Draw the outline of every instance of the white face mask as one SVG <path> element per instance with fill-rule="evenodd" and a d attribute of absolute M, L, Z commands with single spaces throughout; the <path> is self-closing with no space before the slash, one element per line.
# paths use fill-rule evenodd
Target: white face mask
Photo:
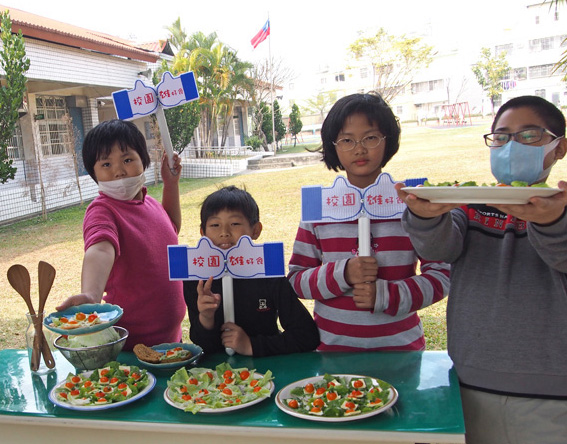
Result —
<path fill-rule="evenodd" d="M 133 199 L 142 188 L 146 180 L 144 173 L 134 177 L 128 177 L 110 181 L 102 181 L 98 182 L 99 191 L 112 198 L 125 201 Z"/>

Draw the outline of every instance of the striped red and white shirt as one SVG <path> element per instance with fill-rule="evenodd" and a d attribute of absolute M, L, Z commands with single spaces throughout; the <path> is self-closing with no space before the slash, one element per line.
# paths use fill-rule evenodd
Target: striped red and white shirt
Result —
<path fill-rule="evenodd" d="M 301 223 L 298 229 L 289 266 L 289 280 L 300 298 L 315 300 L 314 317 L 320 331 L 321 343 L 317 350 L 326 351 L 390 350 L 423 350 L 425 346 L 423 330 L 417 311 L 442 299 L 448 294 L 450 265 L 444 263 L 425 261 L 418 257 L 399 219 L 371 221 L 371 254 L 378 260 L 378 278 L 376 282 L 376 301 L 374 310 L 360 309 L 354 305 L 352 287 L 347 284 L 344 275 L 347 262 L 358 254 L 358 222 L 318 223 Z M 419 260 L 421 274 L 415 274 Z"/>

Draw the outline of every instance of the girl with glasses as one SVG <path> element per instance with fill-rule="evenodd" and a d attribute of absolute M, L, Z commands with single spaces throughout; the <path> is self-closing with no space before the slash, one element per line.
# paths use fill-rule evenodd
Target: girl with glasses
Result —
<path fill-rule="evenodd" d="M 288 277 L 300 298 L 314 300 L 314 317 L 319 329 L 321 342 L 317 350 L 328 351 L 388 350 L 424 350 L 425 344 L 422 325 L 417 311 L 440 300 L 447 294 L 449 268 L 447 264 L 420 260 L 398 219 L 371 221 L 371 255 L 365 258 L 358 255 L 358 221 L 325 223 L 300 223 L 289 266 L 290 272 Z M 378 94 L 354 94 L 342 98 L 334 104 L 323 124 L 321 132 L 323 161 L 329 170 L 344 171 L 351 185 L 363 189 L 375 183 L 383 168 L 398 150 L 401 130 L 397 119 L 386 102 Z M 421 264 L 421 274 L 415 274 L 419 260 Z"/>
<path fill-rule="evenodd" d="M 565 330 L 567 315 L 567 182 L 561 180 L 558 185 L 562 191 L 551 197 L 533 197 L 524 205 L 460 205 L 431 203 L 401 191 L 403 185 L 397 183 L 398 195 L 408 204 L 402 222 L 418 252 L 425 258 L 451 262 L 451 287 L 447 313 L 448 351 L 459 376 L 468 444 L 535 443 L 541 444 L 564 442 L 567 434 L 567 337 Z M 485 140 L 491 151 L 491 169 L 497 180 L 505 184 L 518 179 L 532 184 L 546 180 L 553 165 L 566 155 L 565 118 L 558 108 L 538 96 L 525 96 L 512 99 L 501 107 Z"/>

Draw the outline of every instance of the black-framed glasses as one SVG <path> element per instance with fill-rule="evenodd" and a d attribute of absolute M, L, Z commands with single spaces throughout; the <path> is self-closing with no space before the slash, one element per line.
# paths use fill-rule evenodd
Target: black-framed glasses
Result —
<path fill-rule="evenodd" d="M 376 149 L 387 136 L 370 135 L 365 137 L 360 140 L 356 140 L 351 138 L 343 138 L 333 143 L 337 150 L 344 152 L 353 150 L 359 143 L 366 149 Z"/>
<path fill-rule="evenodd" d="M 512 137 L 513 139 L 519 143 L 524 144 L 531 144 L 536 143 L 542 140 L 545 133 L 555 138 L 559 137 L 545 128 L 532 128 L 513 133 L 507 133 L 497 132 L 486 134 L 483 136 L 488 147 L 499 147 L 509 142 Z"/>

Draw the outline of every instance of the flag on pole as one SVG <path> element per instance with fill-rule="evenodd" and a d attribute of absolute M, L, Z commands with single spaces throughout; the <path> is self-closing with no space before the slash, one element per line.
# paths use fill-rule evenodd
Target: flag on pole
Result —
<path fill-rule="evenodd" d="M 252 38 L 251 43 L 254 49 L 270 35 L 270 26 L 269 19 L 268 19 L 265 24 L 259 32 Z"/>

